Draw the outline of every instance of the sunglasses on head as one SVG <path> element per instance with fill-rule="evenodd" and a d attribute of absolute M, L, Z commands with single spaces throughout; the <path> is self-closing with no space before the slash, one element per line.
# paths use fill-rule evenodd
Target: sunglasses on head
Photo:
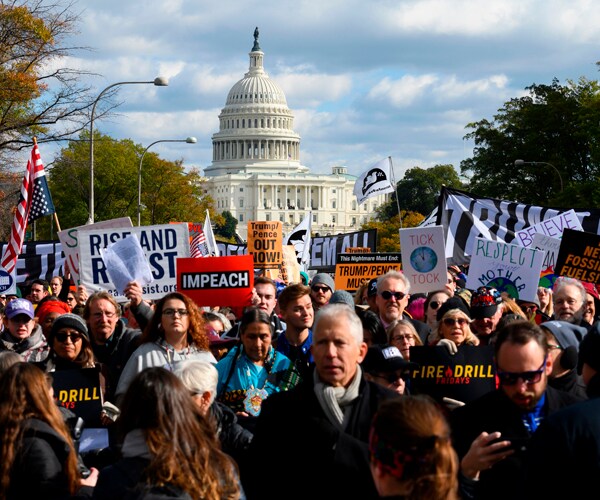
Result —
<path fill-rule="evenodd" d="M 451 327 L 457 324 L 462 327 L 462 326 L 466 325 L 469 321 L 467 319 L 463 318 L 444 318 L 443 321 L 444 325 Z"/>
<path fill-rule="evenodd" d="M 389 300 L 393 297 L 395 297 L 397 301 L 399 301 L 405 298 L 407 294 L 406 294 L 402 292 L 396 292 L 384 291 L 379 295 L 385 300 Z"/>
<path fill-rule="evenodd" d="M 545 370 L 545 366 L 547 361 L 547 356 L 546 356 L 541 366 L 538 370 L 521 372 L 509 372 L 503 371 L 497 368 L 496 373 L 502 385 L 515 385 L 520 379 L 528 385 L 532 385 L 537 383 L 540 381 Z"/>
<path fill-rule="evenodd" d="M 316 286 L 316 285 L 311 288 L 314 292 L 321 292 L 325 293 L 329 291 L 329 287 L 325 286 Z"/>
<path fill-rule="evenodd" d="M 74 343 L 76 343 L 82 340 L 82 335 L 77 333 L 68 333 L 58 332 L 55 336 L 56 340 L 60 342 L 60 343 L 64 343 L 69 339 Z"/>

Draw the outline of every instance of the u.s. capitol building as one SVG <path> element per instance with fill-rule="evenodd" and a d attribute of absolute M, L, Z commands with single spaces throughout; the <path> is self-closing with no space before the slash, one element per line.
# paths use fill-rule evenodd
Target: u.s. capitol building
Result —
<path fill-rule="evenodd" d="M 283 91 L 266 73 L 263 66 L 263 54 L 258 41 L 258 29 L 254 34 L 254 44 L 250 53 L 249 71 L 229 91 L 226 103 L 219 116 L 219 131 L 212 136 L 213 158 L 211 165 L 205 169 L 206 191 L 215 200 L 217 212 L 229 211 L 238 221 L 238 233 L 243 239 L 247 239 L 247 221 L 282 221 L 284 234 L 290 231 L 306 217 L 312 213 L 312 232 L 324 235 L 355 231 L 374 215 L 375 209 L 387 200 L 387 195 L 380 195 L 369 199 L 359 206 L 353 192 L 356 177 L 348 174 L 346 166 L 335 166 L 329 175 L 311 174 L 309 168 L 300 163 L 300 136 L 293 130 L 294 116 L 288 105 Z"/>

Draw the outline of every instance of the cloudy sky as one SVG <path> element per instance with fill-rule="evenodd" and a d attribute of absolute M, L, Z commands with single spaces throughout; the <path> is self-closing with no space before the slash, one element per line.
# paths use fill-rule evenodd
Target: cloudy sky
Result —
<path fill-rule="evenodd" d="M 458 171 L 460 161 L 470 156 L 473 144 L 463 139 L 467 123 L 491 117 L 510 98 L 524 95 L 526 86 L 583 77 L 596 80 L 599 75 L 595 62 L 600 60 L 600 2 L 593 0 L 262 0 L 257 2 L 186 0 L 79 0 L 75 8 L 81 12 L 80 33 L 69 42 L 92 50 L 76 52 L 64 65 L 90 70 L 100 75 L 92 81 L 98 93 L 112 82 L 150 80 L 159 75 L 168 77 L 171 83 L 165 89 L 147 85 L 126 85 L 119 88 L 118 99 L 122 103 L 112 118 L 95 121 L 95 128 L 118 139 L 129 138 L 145 147 L 156 140 L 196 137 L 198 144 L 170 143 L 153 145 L 152 151 L 170 160 L 183 159 L 186 165 L 204 168 L 212 162 L 211 135 L 218 131 L 218 115 L 224 105 L 229 90 L 247 72 L 254 28 L 259 27 L 265 70 L 282 87 L 295 117 L 295 131 L 301 135 L 301 161 L 315 173 L 331 173 L 331 166 L 346 165 L 350 173 L 357 175 L 382 158 L 392 156 L 398 181 L 410 167 L 452 163 Z M 45 164 L 52 160 L 42 151 Z"/>

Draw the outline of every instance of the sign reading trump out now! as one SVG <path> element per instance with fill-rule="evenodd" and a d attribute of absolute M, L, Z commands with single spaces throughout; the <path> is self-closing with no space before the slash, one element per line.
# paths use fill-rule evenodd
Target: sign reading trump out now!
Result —
<path fill-rule="evenodd" d="M 283 257 L 283 253 L 282 249 L 283 243 L 283 231 L 281 221 L 250 221 L 248 224 L 248 253 L 252 254 L 254 258 L 254 267 L 257 269 L 278 269 L 282 263 Z"/>

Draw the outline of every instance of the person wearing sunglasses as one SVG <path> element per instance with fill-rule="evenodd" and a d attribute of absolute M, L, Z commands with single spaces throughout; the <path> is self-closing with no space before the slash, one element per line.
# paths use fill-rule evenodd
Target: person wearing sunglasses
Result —
<path fill-rule="evenodd" d="M 437 328 L 433 333 L 432 345 L 444 344 L 448 347 L 449 345 L 451 353 L 455 353 L 457 348 L 463 345 L 477 346 L 480 342 L 476 335 L 471 331 L 470 327 L 471 319 L 464 310 L 457 308 L 446 310 L 441 317 Z"/>
<path fill-rule="evenodd" d="M 375 382 L 396 392 L 401 395 L 410 393 L 408 385 L 410 378 L 410 371 L 418 368 L 417 364 L 404 359 L 398 348 L 394 346 L 376 344 L 369 347 L 366 355 L 361 365 L 366 379 Z"/>
<path fill-rule="evenodd" d="M 406 318 L 410 320 L 423 342 L 427 338 L 431 330 L 425 323 L 414 319 L 405 311 L 410 295 L 410 283 L 407 277 L 401 272 L 393 270 L 379 277 L 377 281 L 377 293 L 376 302 L 380 317 L 385 328 L 388 328 L 393 321 Z"/>
<path fill-rule="evenodd" d="M 185 359 L 198 359 L 214 363 L 218 362 L 211 351 L 204 319 L 198 307 L 190 297 L 178 292 L 171 292 L 162 297 L 156 304 L 154 315 L 139 339 L 140 345 L 132 354 L 122 371 L 116 390 L 117 405 L 134 377 L 145 368 L 152 367 L 164 367 L 172 371 L 178 362 Z"/>
<path fill-rule="evenodd" d="M 430 327 L 433 332 L 437 326 L 437 313 L 442 304 L 448 300 L 452 295 L 445 289 L 443 290 L 438 290 L 429 292 L 424 303 L 424 322 Z"/>
<path fill-rule="evenodd" d="M 333 278 L 329 274 L 323 273 L 318 273 L 312 278 L 310 288 L 311 290 L 310 295 L 313 305 L 313 309 L 315 313 L 322 307 L 328 304 L 332 295 L 335 290 L 335 286 Z"/>
<path fill-rule="evenodd" d="M 498 388 L 452 411 L 450 416 L 454 446 L 460 458 L 462 485 L 470 494 L 470 498 L 500 499 L 520 498 L 525 480 L 525 466 L 527 442 L 543 420 L 555 412 L 578 401 L 573 395 L 555 389 L 548 385 L 548 378 L 553 369 L 545 333 L 540 327 L 526 320 L 512 321 L 498 332 L 494 345 L 494 358 Z"/>

